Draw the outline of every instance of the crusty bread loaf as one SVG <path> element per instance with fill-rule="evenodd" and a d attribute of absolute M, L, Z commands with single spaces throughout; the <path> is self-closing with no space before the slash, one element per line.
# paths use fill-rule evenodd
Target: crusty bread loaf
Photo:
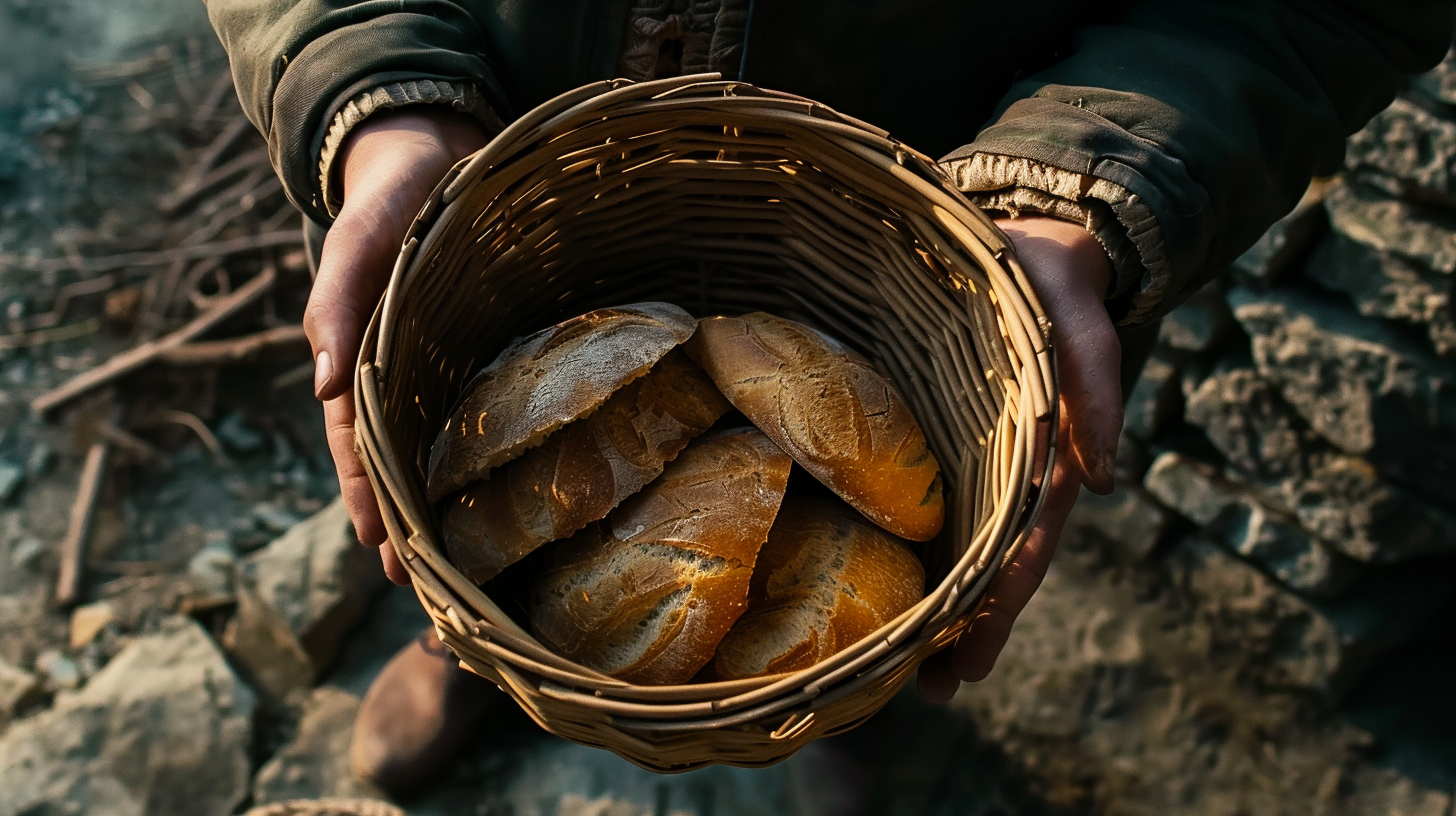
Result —
<path fill-rule="evenodd" d="M 734 679 L 801 670 L 818 663 L 867 636 L 910 608 L 923 597 L 925 576 L 922 566 L 905 543 L 866 521 L 852 509 L 834 500 L 787 498 L 762 550 L 752 579 L 747 611 L 719 644 L 712 671 L 720 679 Z"/>
<path fill-rule="evenodd" d="M 591 525 L 569 541 L 556 545 L 551 566 L 539 577 L 531 596 L 531 624 L 543 641 L 579 663 L 638 684 L 676 684 L 688 681 L 711 659 L 718 642 L 744 610 L 753 564 L 779 509 L 792 460 L 756 429 L 742 428 L 703 436 L 691 443 L 650 486 L 626 501 L 602 523 Z"/>
<path fill-rule="evenodd" d="M 691 439 L 704 432 L 730 408 L 711 381 L 679 350 L 673 349 L 644 376 L 622 387 L 591 415 L 567 425 L 518 458 L 496 469 L 487 479 L 473 483 L 445 507 L 443 522 L 444 541 L 450 561 L 473 582 L 484 582 L 546 542 L 570 536 L 589 523 L 603 518 L 619 503 L 651 482 Z"/>
<path fill-rule="evenodd" d="M 730 402 L 807 470 L 871 520 L 899 536 L 922 542 L 935 536 L 943 526 L 944 508 L 939 465 L 927 447 L 923 432 L 892 384 L 859 355 L 811 328 L 763 313 L 704 319 L 685 349 L 714 381 Z"/>
<path fill-rule="evenodd" d="M 431 450 L 426 496 L 434 503 L 540 443 L 551 432 L 597 409 L 619 388 L 643 374 L 670 350 L 685 341 L 694 332 L 695 322 L 684 310 L 667 303 L 642 303 L 594 311 L 515 341 L 466 386 L 464 398 L 445 422 Z"/>

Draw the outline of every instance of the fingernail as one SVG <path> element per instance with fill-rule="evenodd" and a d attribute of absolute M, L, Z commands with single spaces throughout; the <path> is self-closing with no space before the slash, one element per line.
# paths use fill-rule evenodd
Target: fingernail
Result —
<path fill-rule="evenodd" d="M 314 385 L 315 396 L 321 399 L 325 388 L 333 378 L 333 367 L 330 355 L 327 351 L 322 351 L 316 357 Z"/>

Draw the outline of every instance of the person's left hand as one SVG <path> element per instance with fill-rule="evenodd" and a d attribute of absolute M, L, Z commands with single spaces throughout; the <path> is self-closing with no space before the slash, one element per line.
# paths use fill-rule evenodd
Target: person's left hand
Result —
<path fill-rule="evenodd" d="M 1099 243 L 1080 225 L 1037 215 L 996 221 L 1007 234 L 1050 321 L 1060 389 L 1060 443 L 1047 496 L 1033 530 L 1017 557 L 997 573 L 970 627 L 952 646 L 926 660 L 919 669 L 918 685 L 923 697 L 932 702 L 948 702 L 963 681 L 978 682 L 990 673 L 1011 632 L 1014 621 L 1040 585 L 1081 486 L 1104 495 L 1114 488 L 1114 462 L 1123 416 L 1120 377 L 1121 346 L 1103 302 L 1112 274 L 1111 264 Z M 1044 469 L 1046 450 L 1041 450 L 1034 472 L 1040 474 Z"/>

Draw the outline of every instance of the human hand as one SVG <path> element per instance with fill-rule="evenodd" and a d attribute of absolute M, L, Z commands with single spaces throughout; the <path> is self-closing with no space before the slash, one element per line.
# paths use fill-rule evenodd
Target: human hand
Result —
<path fill-rule="evenodd" d="M 1030 536 L 1013 562 L 1004 566 L 994 578 L 969 630 L 962 634 L 954 645 L 927 659 L 919 668 L 918 685 L 923 697 L 932 702 L 948 702 L 963 681 L 976 682 L 988 676 L 1010 634 L 1013 623 L 1041 583 L 1081 485 L 1103 495 L 1113 490 L 1116 449 L 1123 419 L 1120 374 L 1121 345 L 1103 303 L 1113 271 L 1102 246 L 1080 225 L 1042 216 L 1023 216 L 996 222 L 1008 236 L 1052 325 L 1060 392 L 1061 440 L 1046 500 Z M 1044 472 L 1046 449 L 1039 451 L 1033 473 Z"/>
<path fill-rule="evenodd" d="M 374 114 L 353 129 L 342 146 L 337 161 L 344 198 L 337 218 L 327 235 L 303 322 L 315 359 L 314 393 L 323 405 L 328 444 L 338 473 L 341 492 L 361 543 L 379 548 L 385 574 L 396 584 L 409 584 L 408 574 L 386 541 L 386 534 L 373 491 L 354 449 L 355 406 L 353 392 L 355 366 L 364 331 L 387 284 L 407 229 L 440 179 L 459 160 L 487 143 L 487 134 L 473 119 L 442 106 L 430 105 Z"/>

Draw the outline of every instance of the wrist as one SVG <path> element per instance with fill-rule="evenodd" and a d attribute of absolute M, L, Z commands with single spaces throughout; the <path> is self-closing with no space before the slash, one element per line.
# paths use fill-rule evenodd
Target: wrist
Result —
<path fill-rule="evenodd" d="M 1076 271 L 1077 279 L 1098 295 L 1099 299 L 1105 298 L 1110 292 L 1115 273 L 1111 260 L 1101 243 L 1086 227 L 1081 224 L 1054 217 L 1028 213 L 1024 213 L 1016 217 L 1002 217 L 993 219 L 997 226 L 1007 234 L 1024 265 L 1052 262 L 1059 267 Z"/>
<path fill-rule="evenodd" d="M 490 135 L 475 118 L 443 105 L 413 105 L 405 107 L 383 111 L 370 116 L 352 130 L 340 148 L 335 171 L 342 182 L 343 197 L 346 201 L 351 190 L 357 191 L 379 184 L 433 187 L 449 168 L 487 143 Z"/>

